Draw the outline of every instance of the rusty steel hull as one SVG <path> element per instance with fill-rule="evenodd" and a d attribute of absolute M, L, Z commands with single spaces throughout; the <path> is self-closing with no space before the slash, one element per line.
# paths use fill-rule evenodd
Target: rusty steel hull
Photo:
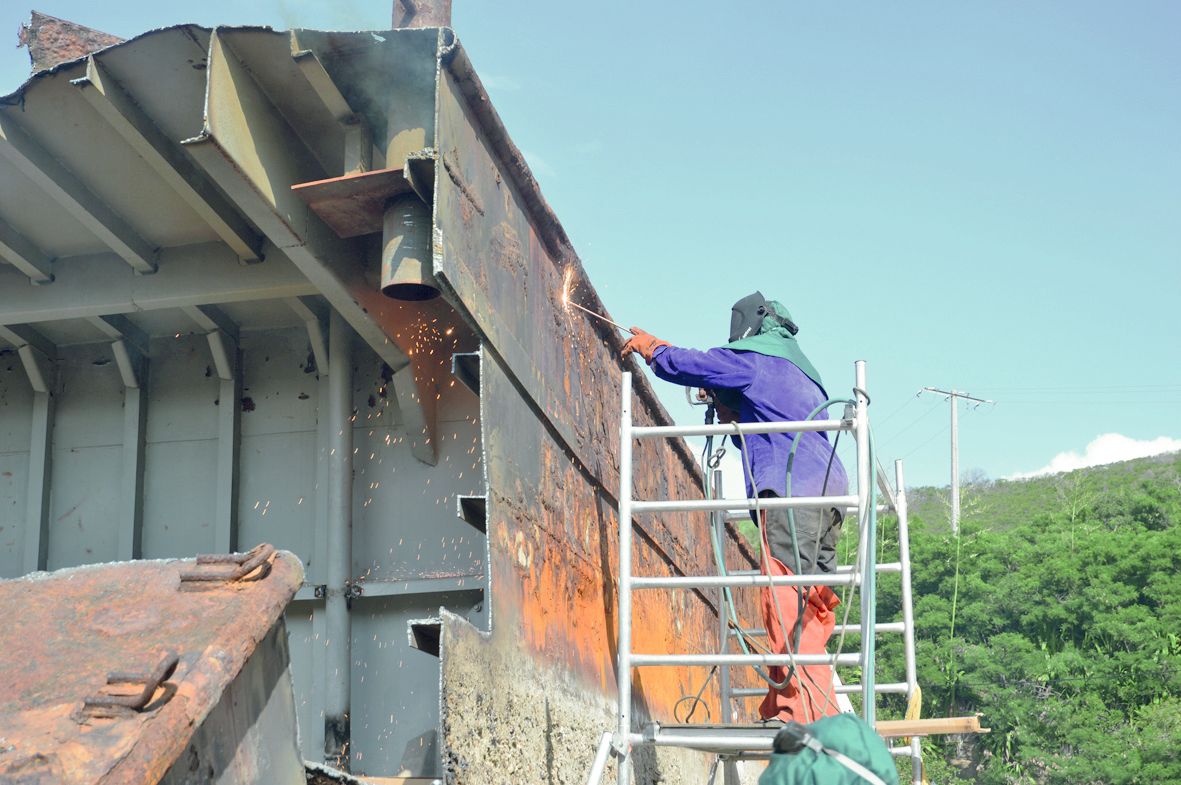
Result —
<path fill-rule="evenodd" d="M 488 517 L 493 623 L 485 655 L 500 662 L 507 647 L 532 660 L 533 677 L 509 667 L 496 689 L 525 696 L 522 683 L 539 682 L 534 706 L 546 705 L 546 723 L 555 722 L 543 693 L 559 684 L 572 691 L 572 706 L 584 705 L 579 718 L 562 718 L 587 735 L 563 734 L 558 749 L 547 731 L 548 758 L 589 752 L 594 730 L 580 726 L 592 715 L 606 728 L 607 716 L 589 708 L 615 696 L 616 633 L 618 440 L 621 372 L 629 366 L 618 358 L 621 341 L 614 330 L 562 305 L 563 278 L 571 270 L 581 302 L 602 306 L 573 249 L 491 106 L 463 51 L 455 43 L 441 52 L 437 121 L 440 162 L 436 188 L 436 270 L 485 341 L 481 402 L 489 496 Z M 633 645 L 636 651 L 711 652 L 719 646 L 716 597 L 695 592 L 637 594 Z M 710 573 L 714 568 L 704 516 L 666 515 L 636 521 L 635 569 L 639 575 Z M 636 445 L 634 482 L 636 498 L 692 498 L 701 494 L 701 473 L 686 444 L 649 441 Z M 456 652 L 444 651 L 444 711 L 449 773 L 459 782 L 482 780 L 469 774 L 478 755 L 466 738 L 472 730 L 455 712 L 471 698 L 461 674 L 482 645 L 455 630 Z M 708 675 L 706 669 L 651 669 L 634 685 L 638 715 L 672 721 L 677 700 L 696 692 Z M 498 759 L 493 744 L 479 756 L 503 778 L 545 774 L 533 756 Z M 636 424 L 663 424 L 670 420 L 646 382 L 640 382 L 635 411 Z M 750 568 L 755 562 L 731 530 L 727 550 L 730 567 Z M 667 776 L 671 764 L 637 761 L 646 777 Z M 746 622 L 757 618 L 749 595 L 740 611 Z"/>
<path fill-rule="evenodd" d="M 612 327 L 561 306 L 563 277 L 570 272 L 577 302 L 601 313 L 607 310 L 450 28 L 367 34 L 186 26 L 154 32 L 35 78 L 0 109 L 0 182 L 30 195 L 28 208 L 0 216 L 54 260 L 52 286 L 26 286 L 42 272 L 30 254 L 18 273 L 0 266 L 0 324 L 22 326 L 0 344 L 43 361 L 0 369 L 0 434 L 17 434 L 19 457 L 0 456 L 0 468 L 17 465 L 21 483 L 0 486 L 25 514 L 17 552 L 0 540 L 0 574 L 109 558 L 178 556 L 266 539 L 300 554 L 309 569 L 288 618 L 304 756 L 322 759 L 327 722 L 334 763 L 370 775 L 448 776 L 452 782 L 576 780 L 585 772 L 596 740 L 614 716 L 619 457 L 620 339 Z M 380 294 L 379 206 L 408 188 L 433 209 L 429 275 L 443 296 L 424 303 L 399 303 Z M 714 593 L 649 593 L 636 597 L 636 651 L 711 652 L 719 643 Z M 636 521 L 635 568 L 649 575 L 694 574 L 713 569 L 705 519 L 665 514 Z M 689 498 L 700 494 L 701 475 L 685 443 L 638 444 L 635 483 L 638 498 Z M 678 698 L 699 688 L 705 671 L 671 668 L 646 670 L 635 686 L 635 716 L 671 720 Z M 102 362 L 114 316 L 143 332 L 143 371 L 133 387 Z M 692 753 L 675 761 L 637 760 L 646 778 L 697 778 L 707 763 Z M 160 252 L 140 254 L 110 231 L 94 236 L 71 215 L 84 213 L 88 222 L 138 228 Z M 634 411 L 639 425 L 669 422 L 651 387 L 640 379 Z M 351 403 L 325 384 L 335 359 L 352 364 Z M 352 169 L 358 125 L 369 129 L 374 175 Z M 731 530 L 726 546 L 731 568 L 753 567 L 754 559 Z M 192 313 L 219 307 L 223 321 L 193 334 Z M 36 190 L 64 172 L 72 188 L 56 201 Z M 347 454 L 350 462 L 329 504 L 329 465 Z M 340 568 L 327 569 L 329 545 L 348 526 L 353 544 L 335 546 Z M 133 273 L 150 255 L 160 268 L 153 276 Z M 125 416 L 135 399 L 147 406 L 146 419 Z M 747 595 L 739 617 L 754 627 L 754 607 Z M 24 375 L 44 367 L 44 377 L 32 392 Z M 327 708 L 329 691 L 352 702 Z M 60 339 L 31 344 L 24 334 Z M 704 693 L 718 714 L 716 689 Z M 126 176 L 103 177 L 107 165 Z"/>

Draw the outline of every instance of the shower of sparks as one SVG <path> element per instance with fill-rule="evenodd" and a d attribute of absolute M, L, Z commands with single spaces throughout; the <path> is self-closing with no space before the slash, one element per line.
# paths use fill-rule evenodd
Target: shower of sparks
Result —
<path fill-rule="evenodd" d="M 563 282 L 561 300 L 564 309 L 569 311 L 570 307 L 576 308 L 591 316 L 601 320 L 618 328 L 626 333 L 631 333 L 631 330 L 616 322 L 571 300 L 570 296 L 571 292 L 574 272 L 572 267 L 568 267 L 565 273 Z"/>
<path fill-rule="evenodd" d="M 565 272 L 562 289 L 562 298 L 561 298 L 563 307 L 568 309 L 570 302 L 570 293 L 573 280 L 573 275 L 574 271 L 572 267 L 568 267 Z"/>

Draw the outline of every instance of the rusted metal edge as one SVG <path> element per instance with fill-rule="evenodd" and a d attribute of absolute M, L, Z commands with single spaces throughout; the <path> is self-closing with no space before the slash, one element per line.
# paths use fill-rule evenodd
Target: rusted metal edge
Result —
<path fill-rule="evenodd" d="M 296 556 L 285 551 L 275 551 L 270 555 L 272 570 L 283 586 L 282 591 L 268 590 L 271 595 L 264 607 L 257 608 L 257 619 L 269 620 L 269 624 L 258 624 L 246 619 L 239 620 L 234 629 L 224 631 L 237 644 L 213 657 L 200 657 L 184 674 L 181 695 L 187 699 L 182 702 L 174 700 L 164 706 L 159 713 L 174 715 L 171 722 L 158 722 L 146 727 L 136 744 L 101 781 L 101 785 L 150 781 L 159 781 L 183 751 L 189 740 L 176 732 L 175 725 L 178 715 L 186 716 L 191 728 L 199 727 L 218 702 L 225 685 L 233 680 L 273 625 L 281 621 L 285 610 L 303 578 L 302 564 Z"/>
<path fill-rule="evenodd" d="M 557 265 L 575 270 L 578 290 L 590 298 L 589 308 L 606 314 L 605 305 L 587 276 L 583 266 L 556 214 L 546 200 L 523 154 L 512 140 L 459 39 L 451 28 L 441 28 L 439 59 L 459 85 L 460 92 L 485 135 L 493 153 L 505 166 L 507 174 L 529 209 L 529 215 L 551 257 Z M 636 374 L 634 389 L 659 424 L 673 424 L 673 420 L 661 403 L 647 378 L 642 374 Z M 683 440 L 674 440 L 674 448 L 700 482 L 703 477 L 695 456 Z M 603 338 L 621 351 L 624 341 L 615 329 L 596 323 L 595 328 Z M 621 367 L 627 370 L 627 361 L 620 360 Z"/>

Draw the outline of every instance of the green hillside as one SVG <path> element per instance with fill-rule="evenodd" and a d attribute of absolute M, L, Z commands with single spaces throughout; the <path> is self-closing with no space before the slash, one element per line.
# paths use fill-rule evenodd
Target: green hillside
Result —
<path fill-rule="evenodd" d="M 967 480 L 961 488 L 961 505 L 965 508 L 981 505 L 991 527 L 1006 529 L 1027 522 L 1030 511 L 1067 511 L 1094 504 L 1096 497 L 1126 487 L 1129 482 L 1145 481 L 1167 485 L 1180 481 L 1181 472 L 1178 468 L 1179 453 L 1161 455 L 1027 480 Z M 908 502 L 911 516 L 936 527 L 940 522 L 948 526 L 948 488 L 920 487 L 908 490 Z"/>
<path fill-rule="evenodd" d="M 1181 783 L 1181 452 L 1169 455 L 1026 481 L 974 483 L 964 488 L 960 539 L 950 537 L 944 490 L 922 489 L 910 493 L 918 670 L 923 692 L 923 716 L 981 714 L 991 733 L 977 737 L 941 739 L 930 743 L 928 774 L 933 782 L 1022 783 Z M 879 637 L 880 680 L 891 681 L 902 677 L 902 647 L 897 635 Z M 883 576 L 879 589 L 891 612 L 898 609 L 898 576 Z M 897 559 L 896 521 L 887 522 L 879 559 Z M 901 699 L 885 697 L 883 716 L 902 716 Z"/>

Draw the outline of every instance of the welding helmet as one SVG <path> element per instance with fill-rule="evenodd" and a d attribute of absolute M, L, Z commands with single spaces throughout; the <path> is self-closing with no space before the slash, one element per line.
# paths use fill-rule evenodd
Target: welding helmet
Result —
<path fill-rule="evenodd" d="M 729 339 L 730 343 L 759 334 L 763 328 L 765 319 L 769 317 L 775 322 L 785 327 L 793 337 L 798 331 L 798 327 L 790 320 L 779 315 L 760 292 L 757 291 L 735 302 L 732 309 Z"/>

